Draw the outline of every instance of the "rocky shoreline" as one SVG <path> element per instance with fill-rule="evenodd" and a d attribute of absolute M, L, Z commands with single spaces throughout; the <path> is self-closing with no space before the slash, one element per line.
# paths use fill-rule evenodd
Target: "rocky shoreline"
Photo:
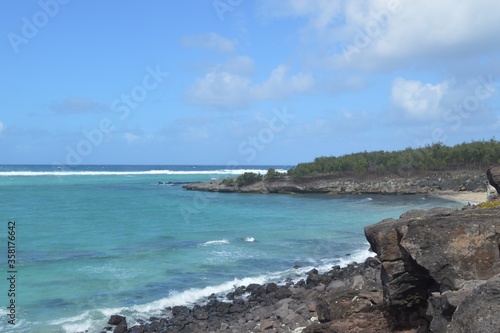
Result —
<path fill-rule="evenodd" d="M 500 208 L 465 207 L 461 210 L 438 208 L 427 211 L 416 210 L 405 213 L 398 219 L 387 219 L 365 228 L 365 235 L 377 256 L 361 264 L 353 263 L 345 268 L 333 267 L 330 271 L 320 274 L 315 270 L 310 271 L 305 279 L 298 282 L 284 281 L 280 284 L 250 285 L 238 288 L 224 296 L 211 295 L 205 303 L 191 307 L 177 306 L 170 309 L 172 315 L 167 318 L 153 318 L 128 328 L 126 318 L 113 315 L 103 332 L 125 333 L 164 332 L 290 332 L 297 333 L 358 332 L 499 332 L 500 320 Z"/>
<path fill-rule="evenodd" d="M 485 192 L 488 183 L 483 172 L 448 172 L 431 174 L 423 176 L 405 178 L 401 177 L 386 177 L 365 179 L 345 178 L 339 178 L 331 176 L 320 176 L 311 178 L 295 179 L 286 176 L 282 178 L 270 179 L 265 179 L 246 185 L 239 185 L 236 181 L 232 182 L 223 179 L 219 179 L 208 182 L 187 184 L 183 186 L 186 190 L 217 192 L 253 193 L 277 193 L 286 194 L 309 193 L 324 193 L 336 195 L 353 194 L 378 194 L 391 195 L 422 194 L 426 195 L 440 191 L 458 191 Z"/>
<path fill-rule="evenodd" d="M 205 304 L 192 307 L 177 306 L 170 309 L 172 314 L 169 318 L 150 318 L 150 322 L 143 322 L 130 328 L 126 327 L 126 318 L 119 316 L 111 316 L 109 323 L 116 325 L 112 332 L 179 332 L 269 332 L 312 333 L 327 323 L 334 321 L 336 329 L 345 332 L 353 327 L 372 327 L 374 321 L 380 322 L 379 326 L 387 331 L 391 324 L 383 312 L 383 294 L 380 279 L 380 261 L 374 258 L 370 258 L 361 264 L 353 263 L 344 268 L 334 267 L 328 272 L 320 274 L 315 269 L 307 273 L 307 277 L 295 283 L 288 281 L 283 284 L 269 283 L 264 285 L 252 284 L 240 287 L 222 297 L 211 295 Z M 330 312 L 330 304 L 335 298 L 335 309 Z M 113 327 L 108 327 L 102 332 L 109 332 Z M 335 332 L 330 329 L 324 332 Z"/>

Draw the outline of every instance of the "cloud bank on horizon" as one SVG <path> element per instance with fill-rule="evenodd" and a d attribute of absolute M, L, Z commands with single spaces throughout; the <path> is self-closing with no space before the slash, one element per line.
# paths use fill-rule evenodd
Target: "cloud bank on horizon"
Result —
<path fill-rule="evenodd" d="M 205 0 L 192 3 L 180 0 L 121 3 L 115 2 L 56 0 L 33 0 L 2 5 L 0 27 L 4 39 L 2 50 L 4 106 L 0 116 L 0 164 L 293 164 L 324 155 L 337 155 L 366 150 L 395 150 L 441 142 L 450 145 L 473 140 L 489 140 L 500 131 L 500 40 L 497 35 L 500 27 L 500 4 L 493 0 L 469 2 L 417 0 L 362 0 Z"/>

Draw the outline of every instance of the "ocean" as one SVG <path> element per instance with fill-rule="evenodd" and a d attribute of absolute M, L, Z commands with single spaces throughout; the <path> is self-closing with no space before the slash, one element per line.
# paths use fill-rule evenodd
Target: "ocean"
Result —
<path fill-rule="evenodd" d="M 0 166 L 0 332 L 101 332 L 111 314 L 125 315 L 130 326 L 137 320 L 168 314 L 167 307 L 177 305 L 193 305 L 213 293 L 226 293 L 238 286 L 251 283 L 284 282 L 287 277 L 299 281 L 312 267 L 325 271 L 336 265 L 344 265 L 353 261 L 361 262 L 370 255 L 369 246 L 364 236 L 363 227 L 389 217 L 397 217 L 409 209 L 427 209 L 438 206 L 461 207 L 460 203 L 421 196 L 384 196 L 276 195 L 212 193 L 185 191 L 181 184 L 234 176 L 249 171 L 265 173 L 270 166 L 235 167 L 228 169 L 222 166 L 116 166 Z M 272 166 L 279 170 L 286 170 L 287 166 Z"/>

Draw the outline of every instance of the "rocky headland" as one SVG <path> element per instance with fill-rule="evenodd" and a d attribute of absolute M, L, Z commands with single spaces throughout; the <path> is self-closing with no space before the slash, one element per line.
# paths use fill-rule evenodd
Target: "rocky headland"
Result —
<path fill-rule="evenodd" d="M 354 194 L 385 194 L 390 195 L 421 194 L 425 195 L 442 191 L 458 191 L 485 192 L 487 183 L 484 172 L 447 172 L 445 173 L 437 173 L 414 177 L 372 177 L 360 178 L 336 177 L 327 175 L 297 179 L 287 176 L 281 178 L 269 179 L 264 178 L 251 184 L 239 185 L 237 181 L 231 181 L 219 179 L 208 182 L 187 184 L 183 186 L 186 190 L 192 190 L 218 192 L 261 193 L 280 193 L 284 194 L 305 193 Z"/>
<path fill-rule="evenodd" d="M 416 210 L 405 213 L 398 219 L 387 219 L 365 228 L 365 235 L 377 256 L 362 263 L 353 263 L 345 268 L 333 267 L 329 272 L 319 273 L 315 270 L 310 271 L 304 279 L 297 282 L 285 281 L 263 285 L 250 285 L 238 288 L 226 295 L 211 295 L 203 302 L 192 307 L 179 306 L 171 308 L 168 317 L 135 322 L 133 318 L 114 316 L 110 319 L 108 329 L 116 333 L 173 332 L 290 332 L 297 333 L 358 332 L 500 332 L 500 233 L 500 208 L 483 208 L 476 206 L 455 210 L 447 208 L 436 208 L 428 211 Z M 129 328 L 126 320 L 133 324 Z"/>

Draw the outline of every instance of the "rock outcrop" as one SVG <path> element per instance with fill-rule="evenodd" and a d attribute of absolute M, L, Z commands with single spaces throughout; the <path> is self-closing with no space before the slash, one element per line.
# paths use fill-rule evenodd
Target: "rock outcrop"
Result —
<path fill-rule="evenodd" d="M 494 187 L 499 195 L 500 195 L 500 166 L 495 166 L 497 167 L 492 167 L 487 170 L 486 174 L 490 185 Z"/>
<path fill-rule="evenodd" d="M 185 185 L 184 188 L 188 190 L 194 190 L 216 192 L 264 193 L 318 193 L 341 194 L 395 194 L 399 195 L 410 194 L 428 194 L 434 191 L 466 191 L 485 192 L 485 186 L 484 173 L 444 173 L 412 178 L 402 178 L 356 179 L 339 178 L 332 176 L 324 176 L 311 178 L 297 179 L 290 178 L 266 179 L 247 185 L 241 186 L 236 182 L 225 181 L 221 179 L 203 183 L 194 183 Z"/>
<path fill-rule="evenodd" d="M 460 333 L 477 332 L 500 332 L 500 273 L 480 286 L 463 299 L 453 315 L 451 323 L 448 328 L 448 332 Z"/>
<path fill-rule="evenodd" d="M 400 326 L 414 327 L 419 326 L 422 331 L 443 332 L 458 332 L 448 327 L 456 327 L 463 316 L 459 313 L 470 311 L 465 309 L 465 302 L 481 302 L 481 288 L 486 288 L 483 284 L 487 283 L 490 289 L 498 286 L 496 281 L 488 281 L 500 273 L 500 208 L 486 209 L 476 208 L 457 211 L 449 209 L 435 209 L 428 211 L 411 211 L 404 214 L 398 220 L 388 219 L 365 228 L 366 237 L 382 262 L 381 278 L 384 292 L 384 300 Z M 475 329 L 468 332 L 481 332 Z M 478 314 L 469 313 L 470 317 Z"/>

